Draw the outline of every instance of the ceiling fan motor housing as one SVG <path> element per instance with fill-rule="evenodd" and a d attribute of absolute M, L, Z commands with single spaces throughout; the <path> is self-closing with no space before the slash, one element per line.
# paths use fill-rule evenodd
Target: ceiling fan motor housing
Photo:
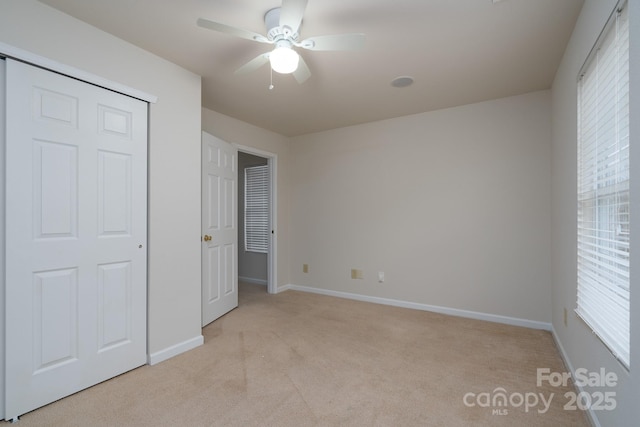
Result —
<path fill-rule="evenodd" d="M 299 34 L 296 29 L 295 31 L 287 26 L 280 26 L 280 14 L 281 8 L 277 7 L 270 10 L 266 13 L 264 19 L 267 31 L 267 38 L 271 41 L 277 42 L 283 39 L 287 39 L 293 42 L 297 41 Z"/>

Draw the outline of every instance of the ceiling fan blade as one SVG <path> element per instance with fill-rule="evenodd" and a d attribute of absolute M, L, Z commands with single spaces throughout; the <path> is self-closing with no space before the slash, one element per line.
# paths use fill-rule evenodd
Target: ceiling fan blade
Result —
<path fill-rule="evenodd" d="M 322 51 L 345 51 L 358 50 L 363 48 L 365 44 L 365 35 L 361 33 L 351 33 L 353 34 L 332 35 L 312 37 L 295 44 L 295 45 L 309 50 Z"/>
<path fill-rule="evenodd" d="M 238 37 L 263 43 L 267 43 L 271 44 L 272 42 L 265 37 L 260 34 L 230 26 L 216 22 L 201 18 L 197 19 L 197 25 L 201 27 L 228 34 Z"/>
<path fill-rule="evenodd" d="M 259 55 L 247 63 L 236 70 L 234 74 L 247 74 L 256 70 L 265 64 L 269 61 L 269 53 L 264 53 Z"/>
<path fill-rule="evenodd" d="M 280 21 L 279 23 L 281 27 L 289 27 L 292 31 L 294 33 L 298 32 L 307 4 L 308 0 L 282 0 L 282 4 L 280 14 Z"/>
<path fill-rule="evenodd" d="M 308 66 L 302 57 L 301 55 L 299 58 L 298 68 L 293 72 L 294 77 L 297 81 L 300 84 L 304 83 L 311 75 L 311 73 Z"/>

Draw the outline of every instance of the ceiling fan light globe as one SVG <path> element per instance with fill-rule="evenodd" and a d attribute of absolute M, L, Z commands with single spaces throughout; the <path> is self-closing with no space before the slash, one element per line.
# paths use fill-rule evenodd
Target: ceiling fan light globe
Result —
<path fill-rule="evenodd" d="M 270 63 L 273 71 L 283 74 L 289 74 L 297 70 L 299 60 L 299 56 L 297 52 L 287 47 L 278 47 L 272 51 L 269 56 Z"/>

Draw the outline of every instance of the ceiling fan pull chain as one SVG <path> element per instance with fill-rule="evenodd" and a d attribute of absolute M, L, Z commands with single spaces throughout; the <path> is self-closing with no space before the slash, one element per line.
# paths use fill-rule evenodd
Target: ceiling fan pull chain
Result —
<path fill-rule="evenodd" d="M 270 81 L 269 90 L 273 90 L 274 89 L 273 80 L 273 70 L 270 66 Z"/>

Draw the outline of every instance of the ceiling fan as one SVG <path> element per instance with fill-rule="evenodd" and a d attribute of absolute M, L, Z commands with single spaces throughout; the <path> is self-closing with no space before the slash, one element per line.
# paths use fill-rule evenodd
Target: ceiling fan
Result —
<path fill-rule="evenodd" d="M 198 26 L 238 37 L 276 46 L 273 50 L 259 55 L 235 71 L 236 74 L 245 74 L 256 70 L 268 62 L 274 71 L 284 74 L 292 73 L 298 83 L 302 83 L 310 77 L 311 73 L 306 63 L 294 49 L 296 47 L 314 51 L 345 51 L 361 49 L 364 45 L 365 38 L 364 34 L 358 33 L 320 36 L 312 37 L 299 41 L 299 30 L 308 0 L 282 0 L 282 6 L 269 10 L 265 15 L 264 19 L 267 31 L 266 37 L 257 33 L 201 18 L 196 21 Z"/>

